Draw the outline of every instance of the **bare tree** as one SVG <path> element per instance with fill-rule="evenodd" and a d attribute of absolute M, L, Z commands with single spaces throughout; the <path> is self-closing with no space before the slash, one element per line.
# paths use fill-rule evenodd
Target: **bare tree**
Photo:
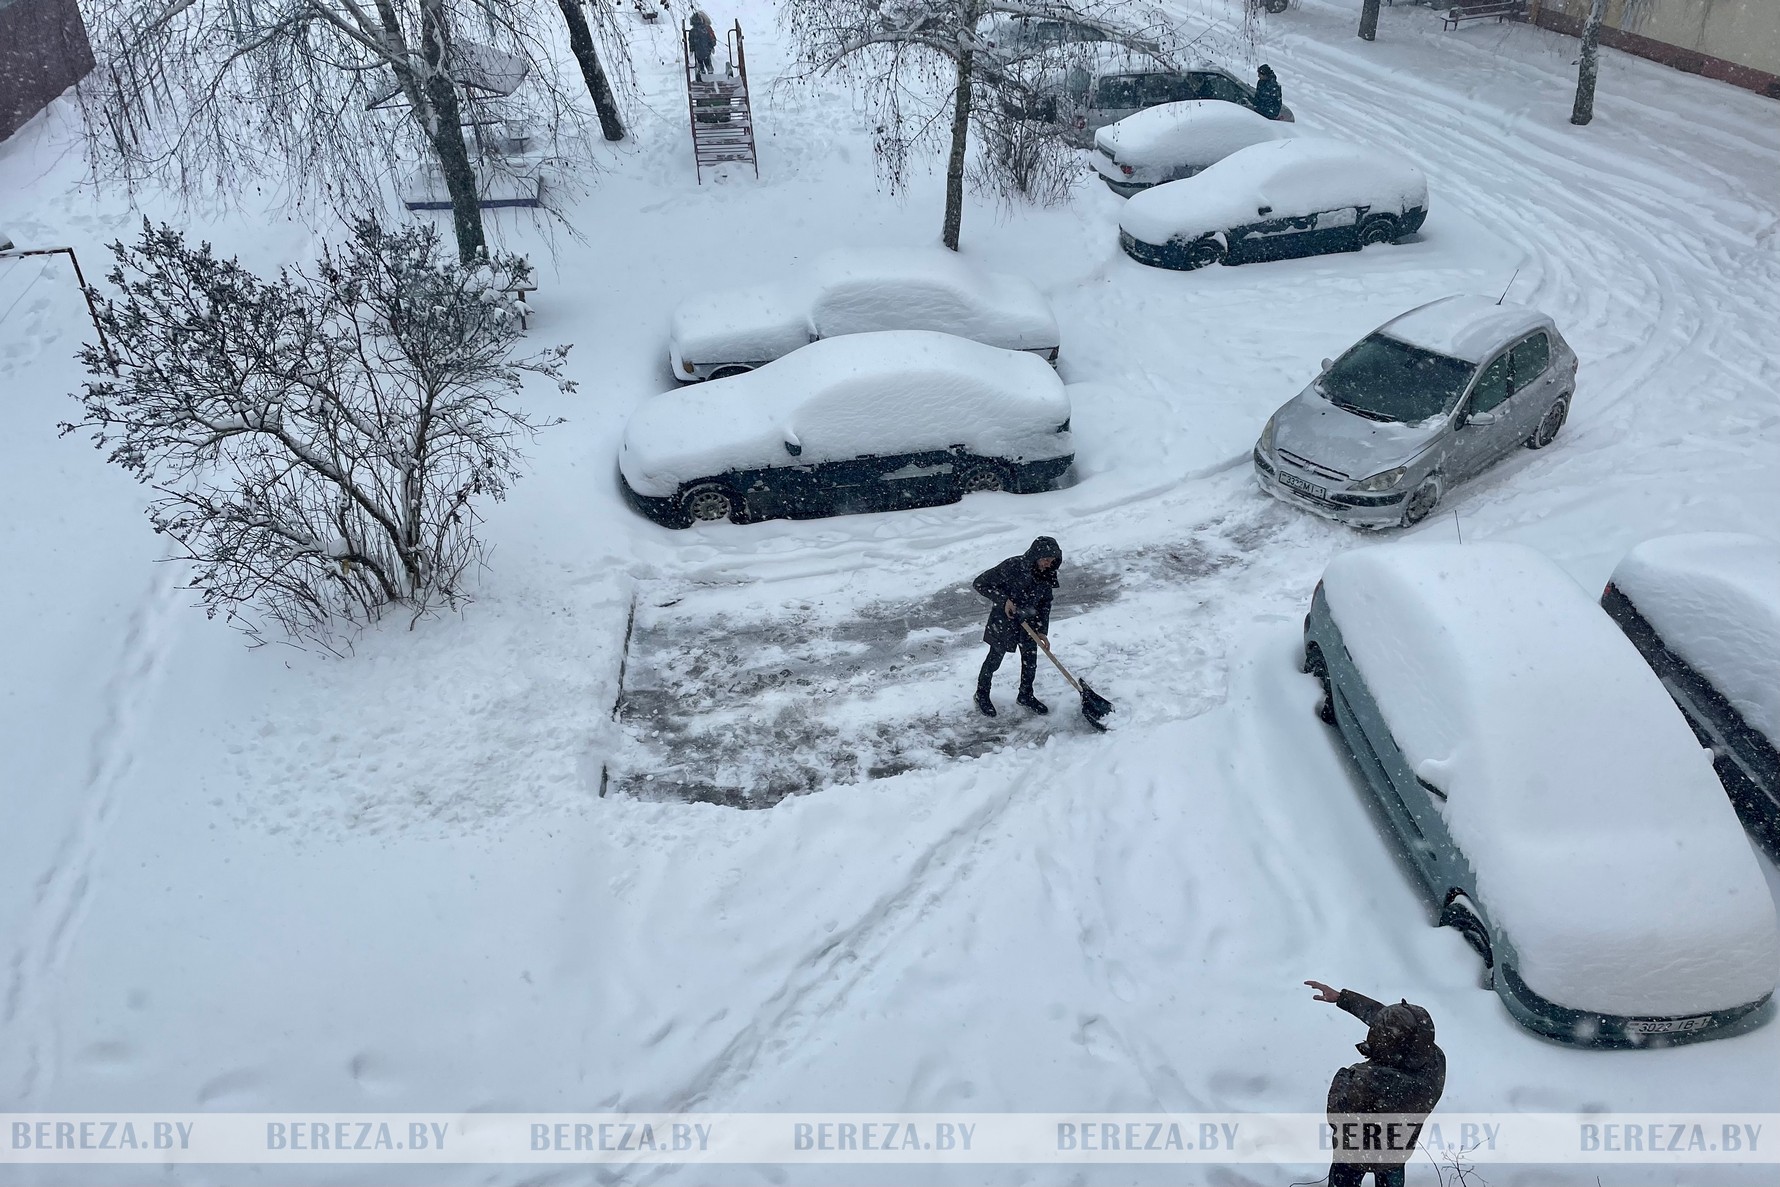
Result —
<path fill-rule="evenodd" d="M 1582 29 L 1578 81 L 1571 119 L 1573 125 L 1587 125 L 1592 121 L 1598 69 L 1598 52 L 1600 33 L 1604 20 L 1607 0 L 1593 0 Z"/>
<path fill-rule="evenodd" d="M 1378 22 L 1380 15 L 1380 0 L 1363 0 L 1358 35 L 1360 39 L 1371 41 L 1376 39 Z"/>
<path fill-rule="evenodd" d="M 595 106 L 604 137 L 609 141 L 621 141 L 627 133 L 613 91 L 599 56 L 583 7 L 582 0 L 557 0 L 568 33 L 571 50 L 581 69 L 586 87 Z M 603 16 L 611 14 L 611 8 L 594 0 L 597 12 Z"/>
<path fill-rule="evenodd" d="M 449 198 L 460 259 L 471 260 L 485 247 L 476 161 L 487 174 L 502 172 L 504 144 L 530 145 L 532 124 L 542 124 L 558 162 L 584 159 L 572 146 L 584 122 L 559 75 L 548 35 L 558 20 L 535 0 L 174 0 L 95 0 L 90 15 L 103 61 L 82 89 L 95 175 L 133 184 L 152 177 L 182 194 L 233 197 L 268 179 L 302 202 L 317 198 L 353 215 L 383 206 L 397 183 L 396 161 L 430 160 Z M 520 127 L 518 137 L 489 132 L 496 125 Z M 571 152 L 554 148 L 567 139 Z"/>
<path fill-rule="evenodd" d="M 1166 25 L 1158 15 L 1148 19 L 1114 0 L 786 0 L 781 13 L 799 50 L 803 78 L 844 70 L 863 78 L 879 124 L 874 149 L 893 185 L 903 184 L 912 155 L 942 127 L 949 132 L 942 242 L 957 251 L 971 127 L 996 122 L 1005 147 L 1015 141 L 1006 134 L 1007 118 L 1024 118 L 1044 101 L 1044 78 L 1068 56 L 1056 47 L 1005 45 L 995 37 L 998 24 L 1023 21 L 1057 23 L 1075 36 L 1099 38 L 1165 62 Z M 991 184 L 1019 192 L 1020 186 L 990 157 L 981 176 Z M 1030 165 L 1038 159 L 1029 154 L 1022 159 Z"/>
<path fill-rule="evenodd" d="M 94 445 L 153 489 L 150 521 L 179 544 L 196 570 L 190 583 L 212 617 L 219 613 L 259 638 L 261 615 L 293 636 L 328 643 L 342 624 L 367 624 L 392 604 L 420 613 L 465 599 L 467 574 L 484 556 L 475 532 L 478 500 L 500 500 L 519 473 L 519 444 L 542 426 L 508 405 L 528 371 L 573 388 L 562 376 L 566 346 L 517 360 L 511 355 L 522 329 L 513 286 L 530 276 L 524 260 L 505 254 L 466 266 L 441 251 L 437 229 L 425 224 L 392 232 L 363 220 L 340 251 L 328 250 L 312 270 L 288 270 L 266 281 L 167 226 L 145 227 L 133 249 L 117 242 L 108 279 L 121 295 L 101 298 L 101 319 L 121 364 L 119 376 L 92 345 L 81 356 L 92 376 L 79 396 L 85 416 L 62 431 L 92 430 Z"/>

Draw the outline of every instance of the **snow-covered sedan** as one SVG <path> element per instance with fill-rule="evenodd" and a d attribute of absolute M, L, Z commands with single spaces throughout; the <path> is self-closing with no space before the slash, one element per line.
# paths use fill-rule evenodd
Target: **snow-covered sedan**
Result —
<path fill-rule="evenodd" d="M 1519 1023 L 1554 1039 L 1591 1045 L 1642 1046 L 1713 1037 L 1745 1021 L 1769 1000 L 1780 976 L 1780 926 L 1758 861 L 1689 726 L 1633 646 L 1585 592 L 1550 561 L 1519 544 L 1402 542 L 1350 551 L 1328 564 L 1305 623 L 1304 668 L 1324 685 L 1319 715 L 1333 723 L 1446 926 L 1457 928 L 1481 955 L 1494 988 Z"/>
<path fill-rule="evenodd" d="M 978 270 L 943 248 L 841 249 L 822 254 L 801 274 L 775 283 L 700 293 L 685 300 L 671 316 L 670 355 L 674 377 L 684 383 L 741 374 L 819 340 L 867 332 L 899 330 L 938 330 L 1006 349 L 1028 351 L 1054 364 L 1059 354 L 1059 330 L 1048 301 L 1035 285 L 1020 277 Z"/>
<path fill-rule="evenodd" d="M 1233 153 L 1255 144 L 1295 136 L 1294 124 L 1267 119 L 1249 108 L 1228 102 L 1193 100 L 1150 107 L 1095 132 L 1093 165 L 1107 186 L 1121 196 L 1128 197 L 1159 184 L 1193 176 Z"/>
<path fill-rule="evenodd" d="M 979 491 L 1035 492 L 1051 488 L 1071 466 L 1070 401 L 1064 384 L 1041 358 L 933 331 L 896 331 L 853 335 L 814 344 L 754 371 L 646 400 L 629 420 L 618 459 L 625 498 L 641 513 L 666 526 L 684 527 L 698 521 L 800 518 L 950 502 Z"/>
<path fill-rule="evenodd" d="M 1333 361 L 1325 360 L 1322 374 L 1268 420 L 1252 453 L 1256 478 L 1262 489 L 1282 500 L 1361 527 L 1409 526 L 1425 518 L 1454 486 L 1490 467 L 1524 444 L 1533 450 L 1549 446 L 1565 423 L 1575 389 L 1578 360 L 1549 317 L 1537 310 L 1474 296 L 1452 296 L 1421 306 L 1386 323 Z"/>
<path fill-rule="evenodd" d="M 1427 184 L 1419 168 L 1378 149 L 1322 138 L 1298 137 L 1256 144 L 1235 152 L 1189 178 L 1158 185 L 1133 197 L 1120 214 L 1120 244 L 1128 256 L 1146 265 L 1185 271 L 1219 263 L 1235 264 L 1327 252 L 1357 250 L 1369 245 L 1394 242 L 1419 230 L 1427 216 Z"/>
<path fill-rule="evenodd" d="M 1744 825 L 1774 854 L 1780 855 L 1780 544 L 1757 536 L 1725 532 L 1658 537 L 1634 547 L 1615 569 L 1600 601 L 1660 678 L 1701 741 L 1713 752 L 1715 769 Z"/>

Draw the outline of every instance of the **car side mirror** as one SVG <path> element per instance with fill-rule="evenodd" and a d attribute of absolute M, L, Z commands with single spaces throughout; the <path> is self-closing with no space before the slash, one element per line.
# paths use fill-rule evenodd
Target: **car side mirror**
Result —
<path fill-rule="evenodd" d="M 1487 427 L 1497 422 L 1497 414 L 1488 411 L 1467 412 L 1464 422 L 1467 426 Z"/>
<path fill-rule="evenodd" d="M 1321 370 L 1325 373 L 1332 368 L 1333 360 L 1329 358 L 1325 358 L 1321 360 Z"/>
<path fill-rule="evenodd" d="M 1265 205 L 1258 207 L 1256 214 L 1264 216 L 1272 213 L 1274 208 L 1270 205 Z"/>
<path fill-rule="evenodd" d="M 788 454 L 794 457 L 800 456 L 803 450 L 801 443 L 795 433 L 786 428 L 784 438 L 784 446 Z"/>

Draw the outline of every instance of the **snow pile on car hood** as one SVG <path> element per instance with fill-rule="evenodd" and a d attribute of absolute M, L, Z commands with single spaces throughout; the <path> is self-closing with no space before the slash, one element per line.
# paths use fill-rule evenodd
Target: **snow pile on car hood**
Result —
<path fill-rule="evenodd" d="M 1731 533 L 1705 533 L 1654 538 L 1633 548 L 1614 571 L 1611 581 L 1630 599 L 1671 650 L 1715 686 L 1750 726 L 1780 747 L 1780 544 L 1757 536 Z"/>
<path fill-rule="evenodd" d="M 799 276 L 778 283 L 697 294 L 678 306 L 671 320 L 671 348 L 677 359 L 701 364 L 766 362 L 783 356 L 815 339 L 872 331 L 927 330 L 947 332 L 1008 349 L 1047 349 L 1059 345 L 1058 328 L 1048 301 L 1035 285 L 1020 277 L 977 270 L 944 248 L 841 249 L 822 254 Z"/>
<path fill-rule="evenodd" d="M 1251 145 L 1224 158 L 1193 177 L 1166 183 L 1135 195 L 1121 211 L 1120 228 L 1141 242 L 1160 245 L 1175 239 L 1187 240 L 1268 219 L 1300 216 L 1342 207 L 1361 206 L 1394 213 L 1427 204 L 1425 179 L 1419 169 L 1393 155 L 1367 147 L 1322 138 L 1297 137 Z M 1263 206 L 1272 208 L 1267 215 L 1257 213 Z"/>
<path fill-rule="evenodd" d="M 1574 582 L 1542 556 L 1519 545 L 1402 543 L 1348 552 L 1329 563 L 1324 593 L 1346 645 L 1414 772 L 1450 797 L 1441 807 L 1452 835 L 1475 871 L 1478 899 L 1517 950 L 1516 969 L 1532 990 L 1559 1005 L 1617 1015 L 1678 1016 L 1741 1006 L 1771 992 L 1780 973 L 1780 942 L 1773 903 L 1747 840 L 1701 746 L 1629 640 Z"/>
<path fill-rule="evenodd" d="M 645 402 L 629 419 L 620 453 L 620 471 L 633 490 L 647 497 L 669 497 L 685 482 L 738 470 L 809 465 L 867 455 L 888 456 L 963 446 L 968 453 L 1023 462 L 1070 455 L 1070 433 L 1057 431 L 1070 417 L 1069 396 L 1054 370 L 1035 355 L 1004 350 L 946 334 L 916 330 L 854 335 L 815 343 L 763 368 L 736 377 L 664 393 Z"/>
<path fill-rule="evenodd" d="M 1159 105 L 1139 112 L 1095 132 L 1095 146 L 1109 154 L 1118 163 L 1140 169 L 1190 168 L 1201 169 L 1253 144 L 1295 136 L 1293 126 L 1270 120 L 1238 104 L 1217 100 L 1194 100 Z"/>

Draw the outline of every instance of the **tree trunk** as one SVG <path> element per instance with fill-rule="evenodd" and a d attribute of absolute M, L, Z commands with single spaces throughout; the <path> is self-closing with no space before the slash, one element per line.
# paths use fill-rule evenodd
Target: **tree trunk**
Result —
<path fill-rule="evenodd" d="M 962 211 L 965 168 L 972 94 L 973 49 L 963 48 L 957 61 L 957 82 L 952 131 L 952 140 L 946 176 L 946 205 L 942 235 L 943 246 L 958 251 Z"/>
<path fill-rule="evenodd" d="M 454 228 L 460 259 L 468 263 L 486 250 L 476 179 L 462 132 L 462 120 L 458 93 L 449 75 L 444 23 L 436 0 L 425 0 L 421 6 L 422 57 L 427 69 L 423 85 L 428 111 L 416 110 L 435 152 L 452 205 Z"/>
<path fill-rule="evenodd" d="M 1361 39 L 1375 42 L 1380 11 L 1380 0 L 1364 0 L 1362 7 L 1358 36 Z"/>
<path fill-rule="evenodd" d="M 604 137 L 609 141 L 622 141 L 626 131 L 612 91 L 596 50 L 585 15 L 580 6 L 580 0 L 557 0 L 568 30 L 571 50 L 580 65 L 586 86 L 596 108 Z"/>
<path fill-rule="evenodd" d="M 1594 97 L 1598 73 L 1598 50 L 1600 30 L 1603 24 L 1607 0 L 1593 0 L 1581 33 L 1581 50 L 1578 81 L 1571 122 L 1576 125 L 1587 125 L 1593 118 Z"/>

